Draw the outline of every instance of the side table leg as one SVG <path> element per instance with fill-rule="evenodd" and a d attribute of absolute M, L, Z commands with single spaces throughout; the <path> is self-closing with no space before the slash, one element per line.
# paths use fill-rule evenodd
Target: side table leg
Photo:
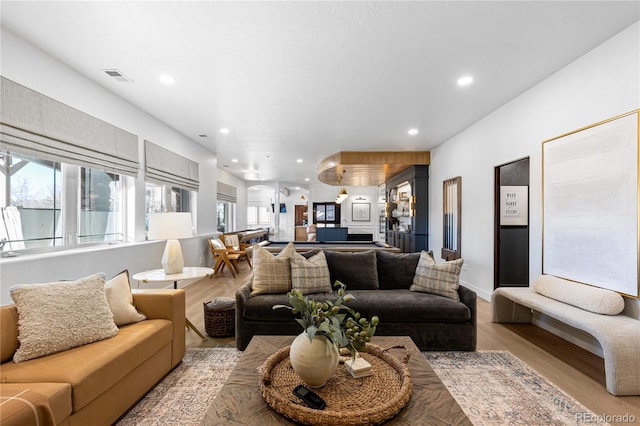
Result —
<path fill-rule="evenodd" d="M 203 341 L 207 340 L 207 339 L 186 317 L 185 319 L 186 323 L 186 327 L 189 328 L 195 332 Z"/>

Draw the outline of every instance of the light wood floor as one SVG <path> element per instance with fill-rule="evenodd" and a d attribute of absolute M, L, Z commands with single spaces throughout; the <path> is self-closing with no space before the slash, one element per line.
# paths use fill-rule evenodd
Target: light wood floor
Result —
<path fill-rule="evenodd" d="M 519 325 L 497 324 L 491 322 L 491 304 L 478 298 L 478 350 L 508 350 L 567 393 L 598 415 L 634 415 L 636 424 L 640 424 L 640 396 L 622 397 L 611 396 L 606 390 L 605 385 L 604 363 L 601 358 L 570 343 L 536 326 L 524 324 Z M 241 275 L 234 280 L 228 271 L 210 279 L 206 278 L 186 287 L 186 315 L 205 336 L 203 303 L 207 302 L 218 296 L 234 297 L 236 289 L 249 278 L 250 270 L 246 264 L 241 263 Z M 207 336 L 207 340 L 203 341 L 192 331 L 187 331 L 187 347 L 234 346 L 234 338 L 211 338 Z M 624 424 L 611 421 L 610 424 Z"/>

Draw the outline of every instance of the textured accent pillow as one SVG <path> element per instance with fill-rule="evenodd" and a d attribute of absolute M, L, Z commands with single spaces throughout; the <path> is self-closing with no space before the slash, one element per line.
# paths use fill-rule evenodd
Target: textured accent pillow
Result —
<path fill-rule="evenodd" d="M 430 293 L 440 295 L 459 301 L 459 296 L 457 291 L 459 287 L 459 276 L 463 263 L 463 259 L 459 259 L 452 261 L 441 263 L 436 263 L 429 252 L 422 251 L 410 290 L 413 291 Z"/>
<path fill-rule="evenodd" d="M 258 244 L 253 245 L 253 279 L 251 296 L 262 294 L 285 293 L 291 290 L 292 285 L 291 278 L 290 256 L 295 252 L 294 243 L 290 243 L 276 256 Z"/>
<path fill-rule="evenodd" d="M 379 288 L 383 290 L 398 289 L 409 289 L 412 284 L 415 273 L 421 254 L 422 253 L 394 253 L 381 250 L 377 250 L 376 253 Z M 432 254 L 431 250 L 427 253 Z"/>
<path fill-rule="evenodd" d="M 292 289 L 300 290 L 303 294 L 307 294 L 325 292 L 332 292 L 329 270 L 327 264 L 325 255 L 323 251 L 319 252 L 307 259 L 302 255 L 294 252 L 290 259 L 292 284 Z"/>
<path fill-rule="evenodd" d="M 359 252 L 343 252 L 326 250 L 325 254 L 330 273 L 330 282 L 333 283 L 338 280 L 345 284 L 349 290 L 374 290 L 379 288 L 375 251 L 371 250 Z"/>
<path fill-rule="evenodd" d="M 615 291 L 574 282 L 550 275 L 541 275 L 534 280 L 532 287 L 534 291 L 542 295 L 579 308 L 595 313 L 609 315 L 616 315 L 620 313 L 624 310 L 625 304 L 623 297 Z"/>
<path fill-rule="evenodd" d="M 128 269 L 120 273 L 105 283 L 105 291 L 108 303 L 112 313 L 115 324 L 119 326 L 141 321 L 146 319 L 146 316 L 137 311 L 133 302 L 133 297 L 131 292 Z"/>
<path fill-rule="evenodd" d="M 10 293 L 18 311 L 18 337 L 20 344 L 14 355 L 14 362 L 21 362 L 115 336 L 119 332 L 108 304 L 105 292 L 105 274 L 96 274 L 75 281 L 17 285 L 11 288 Z"/>

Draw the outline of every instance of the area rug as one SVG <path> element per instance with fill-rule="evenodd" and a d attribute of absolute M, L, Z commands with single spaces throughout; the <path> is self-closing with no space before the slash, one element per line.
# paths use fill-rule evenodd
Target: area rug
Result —
<path fill-rule="evenodd" d="M 598 417 L 507 351 L 478 351 L 474 352 L 425 352 L 428 361 L 474 425 L 574 425 L 578 424 L 601 425 L 593 421 Z M 119 422 L 117 426 L 199 425 L 203 419 L 207 409 L 230 374 L 242 353 L 234 348 L 188 348 L 181 364 L 164 379 Z"/>
<path fill-rule="evenodd" d="M 431 366 L 473 424 L 479 426 L 510 425 L 603 425 L 596 415 L 523 362 L 507 351 L 479 351 L 475 352 L 423 352 Z"/>
<path fill-rule="evenodd" d="M 184 426 L 199 425 L 203 418 L 207 409 L 234 368 L 242 352 L 232 348 L 188 348 L 182 362 L 116 424 L 120 426 L 135 426 L 176 425 Z"/>

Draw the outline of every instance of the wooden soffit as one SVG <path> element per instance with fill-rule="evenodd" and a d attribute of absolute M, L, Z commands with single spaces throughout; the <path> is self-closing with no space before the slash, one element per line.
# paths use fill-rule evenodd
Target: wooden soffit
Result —
<path fill-rule="evenodd" d="M 430 151 L 410 151 L 394 152 L 380 151 L 374 152 L 342 151 L 325 158 L 319 165 L 318 179 L 325 184 L 337 186 L 343 185 L 348 186 L 376 186 L 382 184 L 392 177 L 413 165 L 430 165 Z"/>

